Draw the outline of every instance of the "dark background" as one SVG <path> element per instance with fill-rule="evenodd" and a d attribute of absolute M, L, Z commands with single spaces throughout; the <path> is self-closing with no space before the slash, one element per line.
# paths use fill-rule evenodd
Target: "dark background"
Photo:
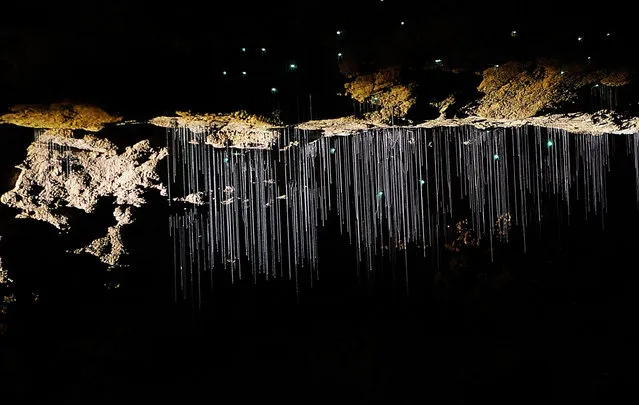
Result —
<path fill-rule="evenodd" d="M 460 254 L 444 253 L 439 266 L 411 251 L 409 257 L 410 295 L 401 276 L 404 262 L 385 262 L 375 283 L 357 278 L 354 249 L 339 235 L 335 221 L 321 232 L 320 281 L 311 289 L 304 284 L 298 296 L 291 281 L 232 284 L 222 276 L 201 312 L 173 301 L 172 269 L 164 200 L 152 195 L 125 234 L 131 268 L 107 273 L 95 259 L 64 254 L 68 241 L 46 224 L 11 219 L 15 212 L 2 208 L 2 258 L 15 277 L 20 299 L 9 320 L 9 335 L 0 338 L 0 388 L 3 403 L 135 403 L 165 400 L 184 402 L 386 403 L 612 403 L 636 397 L 638 342 L 634 322 L 637 311 L 636 247 L 639 240 L 633 165 L 619 137 L 610 179 L 609 210 L 603 230 L 599 217 L 585 222 L 576 202 L 571 225 L 560 224 L 550 212 L 540 233 L 532 229 L 527 254 L 518 242 L 497 246 L 493 263 L 485 247 Z M 336 51 L 370 68 L 396 63 L 421 65 L 441 56 L 449 67 L 459 66 L 474 70 L 512 59 L 551 56 L 577 61 L 592 53 L 596 64 L 636 66 L 632 15 L 624 4 L 459 2 L 431 5 L 386 0 L 382 2 L 276 2 L 197 5 L 184 2 L 166 7 L 111 2 L 77 5 L 20 3 L 4 4 L 0 34 L 0 99 L 4 107 L 21 102 L 88 101 L 136 118 L 181 108 L 208 111 L 246 108 L 265 113 L 279 104 L 293 121 L 310 117 L 305 103 L 311 93 L 318 116 L 335 115 L 351 105 L 333 94 L 342 90 Z M 11 185 L 11 167 L 22 160 L 32 131 L 6 127 L 0 132 L 3 187 Z M 83 227 L 85 240 L 112 215 L 108 201 Z M 129 140 L 151 137 L 161 144 L 163 132 L 128 134 Z M 491 283 L 506 273 L 510 278 L 506 288 L 496 290 Z M 32 305 L 28 299 L 33 291 L 40 291 L 40 302 Z M 120 281 L 120 289 L 106 290 L 104 284 Z M 291 61 L 300 66 L 296 73 L 286 70 Z M 448 287 L 435 282 L 438 271 Z M 577 44 L 576 35 L 585 35 L 585 43 Z M 269 88 L 280 89 L 274 100 Z"/>
<path fill-rule="evenodd" d="M 7 319 L 8 333 L 0 339 L 0 378 L 3 395 L 11 403 L 100 403 L 172 400 L 191 404 L 202 400 L 233 402 L 269 400 L 287 403 L 419 403 L 472 404 L 487 403 L 606 403 L 635 397 L 639 353 L 634 319 L 638 309 L 636 259 L 638 213 L 632 156 L 626 156 L 624 136 L 616 136 L 608 187 L 608 215 L 585 218 L 582 201 L 573 200 L 570 226 L 567 222 L 563 202 L 548 198 L 541 224 L 530 224 L 526 253 L 521 243 L 520 228 L 513 228 L 511 243 L 495 243 L 492 262 L 487 240 L 479 247 L 441 253 L 440 262 L 410 245 L 405 258 L 401 250 L 395 260 L 378 259 L 373 280 L 358 276 L 355 249 L 340 232 L 335 214 L 320 232 L 320 278 L 311 288 L 302 268 L 298 295 L 294 281 L 283 280 L 233 283 L 223 271 L 216 272 L 214 290 L 204 298 L 202 309 L 192 308 L 188 302 L 174 302 L 172 250 L 166 222 L 169 212 L 165 199 L 150 192 L 147 206 L 135 212 L 136 221 L 123 229 L 129 267 L 106 272 L 95 258 L 64 253 L 71 240 L 76 247 L 96 236 L 111 222 L 112 204 L 107 200 L 90 216 L 77 216 L 71 234 L 59 235 L 49 224 L 10 218 L 16 212 L 3 208 L 0 253 L 16 282 L 17 303 Z M 30 130 L 4 127 L 3 151 L 14 149 L 16 161 L 29 142 Z M 162 130 L 134 125 L 113 140 L 163 139 Z M 33 304 L 30 298 L 33 291 L 39 292 L 39 301 Z M 407 265 L 410 282 L 407 287 L 403 274 Z M 104 288 L 116 282 L 122 285 L 116 289 Z"/>
<path fill-rule="evenodd" d="M 575 1 L 561 2 L 491 2 L 449 1 L 435 3 L 391 0 L 330 1 L 196 2 L 184 1 L 166 6 L 114 1 L 109 2 L 61 3 L 14 2 L 4 5 L 0 30 L 0 105 L 67 100 L 91 102 L 135 118 L 172 111 L 178 108 L 205 111 L 230 111 L 241 107 L 264 114 L 280 108 L 288 122 L 310 119 L 309 95 L 314 96 L 314 118 L 343 115 L 352 104 L 335 95 L 343 90 L 337 55 L 341 51 L 345 62 L 356 62 L 363 72 L 390 65 L 421 69 L 432 65 L 435 59 L 443 59 L 445 68 L 462 68 L 472 72 L 513 59 L 530 60 L 540 57 L 556 57 L 594 67 L 623 65 L 633 69 L 636 64 L 635 44 L 639 34 L 633 28 L 633 16 L 625 2 L 611 2 L 592 4 Z M 290 62 L 298 65 L 297 72 L 289 72 Z M 274 98 L 270 91 L 274 86 L 280 91 Z M 517 38 L 510 37 L 511 30 L 517 30 Z M 585 36 L 580 44 L 575 38 Z"/>

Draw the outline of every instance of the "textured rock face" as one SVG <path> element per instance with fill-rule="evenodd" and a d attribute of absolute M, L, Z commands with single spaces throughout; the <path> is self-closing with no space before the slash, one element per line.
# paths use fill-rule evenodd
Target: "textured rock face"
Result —
<path fill-rule="evenodd" d="M 346 93 L 352 98 L 360 103 L 369 103 L 375 106 L 379 107 L 378 111 L 371 112 L 366 114 L 366 119 L 380 123 L 388 123 L 398 118 L 404 118 L 416 101 L 414 94 L 414 85 L 410 84 L 406 85 L 400 83 L 400 73 L 398 68 L 386 68 L 372 74 L 356 76 L 352 81 L 345 84 Z"/>
<path fill-rule="evenodd" d="M 93 241 L 87 246 L 83 248 L 75 250 L 74 253 L 78 254 L 87 253 L 97 257 L 104 263 L 112 266 L 116 266 L 126 251 L 121 235 L 121 227 L 132 223 L 133 219 L 130 207 L 122 208 L 117 206 L 113 213 L 117 222 L 116 225 L 112 226 L 107 229 L 107 235 Z"/>
<path fill-rule="evenodd" d="M 15 106 L 10 109 L 11 112 L 0 117 L 0 123 L 7 123 L 25 127 L 55 129 L 81 129 L 96 132 L 100 130 L 107 124 L 121 122 L 121 118 L 110 114 L 95 106 L 78 104 L 64 103 L 58 103 L 50 105 L 23 105 Z"/>
<path fill-rule="evenodd" d="M 184 202 L 195 205 L 203 205 L 207 204 L 205 197 L 203 192 L 197 192 L 199 193 L 190 194 L 185 197 L 181 198 L 173 198 L 173 201 L 180 202 Z"/>
<path fill-rule="evenodd" d="M 239 111 L 231 114 L 191 114 L 187 112 L 177 112 L 175 117 L 157 117 L 149 121 L 152 125 L 168 128 L 175 127 L 186 128 L 195 133 L 207 133 L 206 143 L 218 147 L 224 147 L 229 146 L 249 148 L 268 148 L 278 135 L 275 129 L 281 123 L 269 122 L 265 118 Z"/>
<path fill-rule="evenodd" d="M 375 127 L 385 127 L 385 125 L 379 125 L 372 121 L 360 119 L 358 119 L 352 116 L 342 118 L 322 120 L 310 121 L 297 125 L 297 129 L 316 131 L 323 131 L 324 135 L 328 136 L 341 135 L 351 135 L 359 131 L 361 131 Z"/>
<path fill-rule="evenodd" d="M 125 251 L 120 235 L 120 228 L 132 222 L 131 207 L 141 207 L 145 202 L 143 195 L 146 189 L 155 189 L 165 196 L 166 192 L 156 171 L 158 163 L 168 154 L 166 148 L 152 148 L 148 140 L 139 142 L 118 154 L 116 146 L 107 140 L 88 135 L 75 139 L 71 130 L 49 130 L 44 132 L 29 146 L 25 161 L 18 167 L 21 171 L 13 189 L 0 197 L 1 202 L 20 211 L 17 218 L 29 218 L 47 222 L 64 231 L 69 231 L 69 207 L 91 214 L 100 200 L 107 197 L 114 197 L 116 206 L 114 213 L 116 225 L 108 228 L 106 237 L 93 241 L 88 247 L 76 250 L 76 253 L 87 252 L 96 256 L 109 265 L 116 265 Z"/>
<path fill-rule="evenodd" d="M 2 258 L 0 258 L 0 322 L 2 321 L 2 317 L 6 315 L 9 310 L 9 306 L 15 299 L 15 297 L 10 291 L 13 284 L 13 280 L 9 278 L 8 270 L 3 268 Z M 0 323 L 0 335 L 3 335 L 2 323 Z"/>
<path fill-rule="evenodd" d="M 501 66 L 487 69 L 483 73 L 483 80 L 477 89 L 485 94 L 472 109 L 467 112 L 484 118 L 517 120 L 532 117 L 552 110 L 575 99 L 579 89 L 585 86 L 603 85 L 615 87 L 621 86 L 629 83 L 629 76 L 621 72 L 607 72 L 603 71 L 581 72 L 570 69 L 562 70 L 562 68 L 551 63 L 542 62 L 525 64 L 516 62 L 510 62 Z"/>
<path fill-rule="evenodd" d="M 473 116 L 462 118 L 442 118 L 431 120 L 412 126 L 416 128 L 452 127 L 461 126 L 471 126 L 481 129 L 520 127 L 528 125 L 549 128 L 562 129 L 572 133 L 598 135 L 606 133 L 613 134 L 633 134 L 639 132 L 639 117 L 625 117 L 609 111 L 600 111 L 594 114 L 584 113 L 556 114 L 520 119 L 492 119 Z M 298 129 L 321 131 L 324 136 L 342 136 L 351 135 L 370 128 L 388 128 L 388 126 L 375 125 L 369 121 L 351 117 L 347 118 L 311 121 L 297 125 Z"/>
<path fill-rule="evenodd" d="M 9 280 L 8 271 L 2 267 L 2 260 L 0 257 L 0 285 L 8 284 L 10 279 Z"/>
<path fill-rule="evenodd" d="M 160 183 L 156 168 L 159 161 L 167 155 L 166 149 L 153 149 L 146 140 L 127 148 L 122 154 L 118 154 L 115 146 L 111 142 L 88 135 L 81 138 L 74 138 L 70 130 L 50 130 L 45 132 L 28 148 L 26 160 L 19 168 L 21 172 L 13 189 L 0 197 L 0 201 L 9 206 L 20 210 L 19 218 L 31 218 L 47 222 L 64 231 L 68 228 L 68 217 L 63 211 L 67 206 L 91 213 L 100 199 L 104 197 L 115 197 L 117 205 L 140 207 L 145 202 L 142 195 L 145 189 L 154 188 L 165 194 L 165 187 Z"/>

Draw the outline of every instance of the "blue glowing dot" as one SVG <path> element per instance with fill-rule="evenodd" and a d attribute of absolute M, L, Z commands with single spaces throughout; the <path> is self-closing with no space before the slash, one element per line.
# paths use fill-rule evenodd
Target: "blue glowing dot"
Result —
<path fill-rule="evenodd" d="M 338 58 L 341 58 L 343 55 L 341 52 L 337 54 Z"/>
<path fill-rule="evenodd" d="M 336 150 L 335 148 L 330 148 L 330 152 L 331 154 L 335 154 Z"/>
<path fill-rule="evenodd" d="M 294 71 L 295 70 L 297 69 L 297 65 L 293 63 L 289 65 L 290 70 Z"/>
<path fill-rule="evenodd" d="M 337 30 L 339 31 L 336 32 L 338 36 L 342 34 L 342 31 Z"/>
<path fill-rule="evenodd" d="M 547 143 L 547 147 L 551 147 L 553 146 L 553 142 L 550 140 L 548 140 Z"/>
<path fill-rule="evenodd" d="M 420 179 L 419 181 L 420 185 L 424 185 L 426 183 L 425 180 Z"/>
<path fill-rule="evenodd" d="M 435 63 L 442 63 L 442 59 L 437 59 L 436 58 Z"/>
<path fill-rule="evenodd" d="M 241 50 L 243 51 L 241 52 L 246 52 L 246 48 L 243 47 Z"/>
<path fill-rule="evenodd" d="M 272 89 L 271 87 L 271 92 L 272 94 L 276 94 L 278 91 L 278 89 L 274 87 Z"/>
<path fill-rule="evenodd" d="M 227 75 L 227 71 L 223 71 L 222 73 L 225 77 Z"/>
<path fill-rule="evenodd" d="M 384 197 L 383 196 L 383 192 L 381 191 L 380 191 L 377 193 L 377 197 L 380 198 Z"/>
<path fill-rule="evenodd" d="M 223 159 L 224 163 L 228 163 L 229 162 L 229 158 L 227 157 L 226 157 Z"/>
<path fill-rule="evenodd" d="M 261 48 L 261 52 L 264 53 L 266 52 L 266 48 Z"/>
<path fill-rule="evenodd" d="M 497 154 L 494 154 L 493 157 L 494 160 L 499 160 L 500 158 L 501 157 Z"/>
<path fill-rule="evenodd" d="M 242 73 L 243 76 L 246 76 L 247 74 L 246 70 L 245 72 L 244 70 Z"/>

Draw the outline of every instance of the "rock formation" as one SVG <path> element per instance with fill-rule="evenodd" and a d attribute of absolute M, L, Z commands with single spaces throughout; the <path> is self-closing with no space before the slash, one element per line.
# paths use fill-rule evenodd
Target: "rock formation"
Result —
<path fill-rule="evenodd" d="M 188 112 L 177 112 L 175 117 L 169 117 L 165 116 L 153 118 L 149 123 L 161 127 L 170 128 L 175 126 L 179 128 L 186 128 L 195 133 L 207 133 L 206 143 L 218 147 L 224 147 L 228 146 L 248 148 L 263 148 L 268 147 L 278 137 L 275 128 L 282 125 L 280 123 L 270 122 L 265 118 L 239 111 L 231 114 L 192 114 Z"/>
<path fill-rule="evenodd" d="M 100 200 L 109 197 L 114 199 L 117 206 L 114 213 L 118 224 L 108 229 L 108 236 L 93 243 L 84 250 L 100 257 L 103 262 L 113 265 L 117 262 L 124 250 L 119 237 L 119 229 L 132 221 L 130 207 L 140 207 L 145 203 L 144 190 L 155 189 L 166 195 L 165 187 L 161 183 L 156 169 L 158 164 L 167 154 L 166 148 L 152 148 L 148 140 L 139 142 L 118 154 L 116 146 L 107 140 L 88 135 L 76 138 L 71 130 L 52 129 L 45 131 L 28 147 L 25 161 L 18 167 L 21 171 L 13 189 L 0 197 L 0 201 L 6 205 L 20 210 L 17 218 L 29 218 L 47 222 L 64 232 L 70 229 L 70 217 L 79 213 L 92 213 Z"/>
<path fill-rule="evenodd" d="M 375 107 L 375 111 L 366 113 L 365 116 L 368 120 L 379 123 L 391 123 L 395 119 L 400 119 L 405 117 L 416 102 L 414 94 L 414 84 L 402 84 L 400 81 L 400 72 L 399 68 L 394 67 L 380 70 L 372 74 L 355 76 L 353 79 L 345 84 L 345 90 L 347 95 L 362 104 L 368 103 Z"/>
<path fill-rule="evenodd" d="M 7 123 L 25 127 L 53 129 L 67 129 L 71 130 L 80 129 L 93 132 L 101 130 L 105 125 L 120 122 L 122 117 L 114 116 L 95 106 L 81 104 L 63 103 L 58 103 L 49 105 L 21 105 L 15 106 L 10 109 L 10 113 L 0 116 L 0 123 Z"/>
<path fill-rule="evenodd" d="M 78 254 L 87 253 L 97 257 L 104 263 L 110 266 L 115 266 L 119 264 L 122 257 L 126 251 L 121 235 L 121 227 L 132 223 L 133 219 L 130 207 L 123 208 L 119 206 L 115 208 L 113 215 L 116 220 L 116 224 L 107 229 L 107 235 L 93 241 L 87 246 L 83 248 L 74 250 L 74 253 Z"/>
<path fill-rule="evenodd" d="M 166 149 L 153 149 L 146 140 L 127 148 L 122 154 L 118 154 L 115 146 L 107 140 L 88 135 L 81 138 L 75 138 L 70 130 L 47 130 L 27 149 L 27 156 L 23 164 L 18 167 L 21 171 L 14 188 L 0 197 L 2 203 L 20 210 L 19 218 L 31 218 L 48 222 L 62 230 L 68 230 L 68 207 L 75 208 L 90 214 L 101 197 L 114 197 L 117 205 L 128 205 L 139 207 L 145 202 L 142 195 L 145 189 L 154 188 L 165 194 L 164 186 L 160 184 L 156 168 L 160 160 L 166 156 Z"/>
<path fill-rule="evenodd" d="M 2 260 L 0 257 L 0 326 L 2 326 L 2 317 L 8 313 L 10 304 L 15 301 L 15 296 L 11 292 L 11 288 L 13 284 L 13 280 L 9 276 L 7 269 L 3 268 Z M 3 329 L 0 327 L 0 335 L 2 335 Z"/>
<path fill-rule="evenodd" d="M 578 92 L 582 87 L 602 85 L 616 87 L 628 84 L 630 80 L 628 73 L 617 71 L 581 71 L 576 68 L 563 68 L 554 63 L 540 61 L 535 63 L 527 63 L 511 62 L 487 69 L 483 73 L 483 79 L 477 89 L 484 94 L 474 107 L 469 108 L 467 112 L 483 118 L 517 120 L 531 117 L 555 110 L 562 106 L 575 100 Z"/>
<path fill-rule="evenodd" d="M 121 228 L 132 222 L 133 208 L 143 206 L 145 190 L 154 189 L 165 195 L 165 186 L 161 184 L 157 169 L 158 164 L 168 153 L 167 148 L 152 148 L 148 139 L 138 142 L 119 153 L 114 143 L 97 135 L 84 135 L 84 131 L 98 131 L 110 124 L 129 125 L 121 119 L 93 106 L 63 103 L 46 106 L 17 106 L 0 118 L 0 123 L 9 123 L 38 129 L 36 140 L 29 147 L 13 189 L 0 197 L 2 203 L 19 210 L 18 217 L 48 222 L 62 231 L 70 231 L 71 217 L 94 212 L 98 202 L 106 198 L 114 198 L 116 223 L 108 228 L 104 236 L 81 248 L 74 247 L 74 252 L 92 254 L 108 265 L 117 265 L 125 251 L 121 235 Z M 579 90 L 587 85 L 622 86 L 629 82 L 629 75 L 623 72 L 591 71 L 560 67 L 550 62 L 539 61 L 527 64 L 514 62 L 485 70 L 478 89 L 484 95 L 463 109 L 465 118 L 449 118 L 457 115 L 448 112 L 456 103 L 453 95 L 435 104 L 431 101 L 423 101 L 439 108 L 441 114 L 439 118 L 411 126 L 418 128 L 469 125 L 482 129 L 531 125 L 565 130 L 571 133 L 600 134 L 604 133 L 633 134 L 639 132 L 639 119 L 607 111 L 595 113 L 561 113 L 556 109 L 576 99 Z M 345 85 L 346 93 L 355 100 L 372 107 L 361 118 L 347 117 L 301 123 L 294 127 L 301 130 L 316 131 L 324 136 L 349 135 L 372 128 L 388 128 L 395 118 L 403 118 L 416 103 L 415 83 L 401 83 L 399 68 L 389 68 L 367 75 L 351 76 Z M 178 111 L 175 116 L 162 116 L 149 120 L 150 125 L 195 133 L 192 143 L 203 143 L 219 148 L 271 148 L 280 135 L 283 127 L 282 123 L 241 111 L 229 114 L 197 114 Z M 194 194 L 175 201 L 198 205 L 207 203 L 204 195 Z M 280 147 L 296 147 L 295 142 Z"/>

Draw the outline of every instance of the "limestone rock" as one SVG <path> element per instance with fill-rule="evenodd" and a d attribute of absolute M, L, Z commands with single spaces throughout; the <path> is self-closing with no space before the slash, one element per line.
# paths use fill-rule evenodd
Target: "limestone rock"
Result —
<path fill-rule="evenodd" d="M 117 206 L 113 214 L 117 222 L 116 225 L 112 226 L 107 229 L 107 235 L 91 242 L 88 246 L 74 251 L 75 254 L 87 253 L 97 257 L 102 262 L 111 266 L 119 265 L 121 257 L 127 253 L 121 235 L 121 227 L 129 224 L 133 222 L 132 214 L 130 207 L 122 208 Z"/>
<path fill-rule="evenodd" d="M 485 95 L 473 106 L 467 109 L 467 113 L 485 118 L 514 120 L 527 118 L 552 111 L 575 99 L 580 88 L 599 84 L 616 87 L 628 84 L 630 79 L 626 73 L 618 71 L 579 71 L 577 67 L 564 70 L 556 64 L 549 62 L 539 61 L 535 63 L 528 63 L 510 62 L 500 66 L 487 69 L 483 72 L 483 80 L 477 89 Z"/>
<path fill-rule="evenodd" d="M 379 108 L 375 111 L 371 112 L 365 114 L 367 119 L 379 123 L 388 123 L 394 120 L 406 117 L 410 109 L 416 102 L 413 84 L 402 84 L 400 81 L 400 72 L 398 68 L 393 67 L 380 70 L 372 74 L 356 76 L 352 81 L 348 82 L 344 85 L 347 94 L 352 98 L 360 103 L 369 103 Z"/>
<path fill-rule="evenodd" d="M 203 192 L 200 192 L 196 193 L 190 194 L 185 197 L 181 197 L 173 198 L 173 201 L 189 203 L 195 205 L 203 205 L 207 204 L 205 197 Z"/>
<path fill-rule="evenodd" d="M 38 139 L 28 147 L 26 160 L 18 167 L 21 171 L 13 189 L 0 197 L 1 202 L 20 211 L 17 218 L 31 218 L 47 222 L 64 231 L 69 228 L 68 207 L 91 213 L 100 199 L 104 197 L 114 197 L 117 205 L 122 205 L 139 207 L 145 203 L 143 196 L 144 189 L 153 188 L 166 195 L 165 187 L 160 183 L 156 168 L 160 160 L 166 156 L 167 152 L 166 148 L 152 148 L 148 141 L 141 141 L 118 154 L 116 146 L 107 140 L 88 135 L 81 138 L 75 138 L 70 130 L 51 130 L 43 132 Z"/>
<path fill-rule="evenodd" d="M 313 130 L 322 131 L 325 136 L 351 135 L 359 131 L 361 131 L 375 127 L 384 127 L 387 125 L 380 125 L 372 121 L 364 119 L 359 119 L 353 116 L 340 118 L 310 121 L 297 125 L 297 129 L 308 130 Z"/>
<path fill-rule="evenodd" d="M 239 111 L 231 114 L 192 114 L 188 112 L 177 112 L 175 117 L 164 116 L 154 118 L 148 122 L 157 126 L 168 128 L 175 126 L 179 128 L 185 128 L 195 133 L 206 133 L 206 143 L 217 147 L 233 146 L 247 148 L 268 148 L 278 136 L 276 128 L 281 124 L 269 121 L 265 118 Z"/>
<path fill-rule="evenodd" d="M 99 131 L 107 124 L 116 123 L 121 121 L 121 117 L 112 115 L 95 106 L 79 104 L 65 103 L 58 103 L 49 105 L 18 105 L 10 108 L 10 113 L 0 116 L 0 123 L 7 123 L 26 127 L 52 129 L 80 129 L 95 132 Z"/>

